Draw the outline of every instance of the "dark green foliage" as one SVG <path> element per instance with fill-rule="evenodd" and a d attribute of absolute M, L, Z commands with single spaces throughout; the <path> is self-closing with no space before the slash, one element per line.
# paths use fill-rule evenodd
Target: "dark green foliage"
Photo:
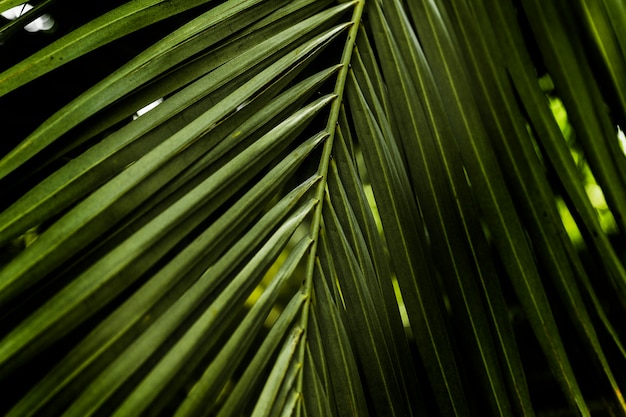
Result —
<path fill-rule="evenodd" d="M 1 21 L 0 120 L 5 122 L 0 163 L 0 413 L 12 416 L 58 415 L 269 416 L 624 416 L 626 279 L 626 161 L 622 128 L 626 128 L 626 7 L 618 0 L 411 0 L 234 0 L 194 1 L 135 0 L 113 2 L 92 11 L 76 12 L 72 2 L 33 1 L 32 18 L 48 12 L 58 24 L 46 33 L 21 33 L 30 17 Z M 43 86 L 64 85 L 63 94 L 33 97 Z M 141 116 L 134 112 L 159 98 L 159 105 Z M 21 4 L 16 0 L 0 0 L 0 12 Z M 94 69 L 78 78 L 82 67 Z"/>

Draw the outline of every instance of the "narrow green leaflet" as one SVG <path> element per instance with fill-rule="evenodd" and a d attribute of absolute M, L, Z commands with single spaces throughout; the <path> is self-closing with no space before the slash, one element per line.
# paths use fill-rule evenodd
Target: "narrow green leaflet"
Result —
<path fill-rule="evenodd" d="M 392 262 L 400 286 L 414 334 L 418 337 L 418 345 L 436 393 L 441 408 L 452 415 L 467 415 L 466 402 L 441 311 L 438 298 L 433 287 L 433 267 L 426 258 L 422 242 L 418 239 L 424 234 L 419 231 L 413 221 L 419 214 L 414 202 L 410 201 L 408 195 L 398 199 L 391 196 L 404 196 L 399 190 L 398 174 L 385 146 L 386 142 L 363 96 L 355 79 L 351 77 L 347 89 L 352 117 L 370 177 L 386 235 Z"/>
<path fill-rule="evenodd" d="M 305 361 L 305 377 L 302 388 L 303 391 L 305 407 L 309 407 L 308 403 L 306 388 L 305 388 L 308 366 L 313 366 L 317 375 L 328 404 L 333 416 L 336 415 L 335 400 L 335 396 L 332 385 L 329 366 L 324 353 L 323 338 L 317 316 L 312 308 L 313 303 L 310 298 L 307 305 L 308 313 L 306 317 L 307 321 L 307 339 L 305 356 L 311 355 L 311 363 L 307 358 Z M 305 319 L 303 314 L 302 319 Z"/>
<path fill-rule="evenodd" d="M 176 380 L 177 374 L 190 362 L 196 364 L 216 342 L 230 320 L 236 318 L 235 311 L 243 302 L 282 249 L 295 229 L 314 206 L 315 202 L 309 201 L 302 206 L 265 242 L 263 246 L 214 299 L 195 320 L 187 330 L 146 375 L 116 410 L 116 415 L 137 415 L 152 405 L 175 393 L 175 387 L 181 380 Z M 92 383 L 72 405 L 67 412 L 72 415 L 85 415 L 92 412 L 120 387 L 123 380 L 131 376 L 130 369 L 140 370 L 139 364 L 148 359 L 147 354 L 166 341 L 166 337 L 181 325 L 174 320 L 183 320 L 198 307 L 208 292 L 217 288 L 219 281 L 228 278 L 220 273 L 219 269 L 229 268 L 229 263 L 224 261 L 206 271 L 176 304 L 149 331 L 145 333 L 97 379 Z M 168 385 L 172 391 L 164 392 Z M 167 326 L 162 325 L 166 322 L 172 323 Z"/>
<path fill-rule="evenodd" d="M 618 39 L 621 35 L 612 25 L 608 13 L 603 2 L 589 2 L 580 0 L 576 3 L 579 10 L 580 10 L 589 34 L 595 43 L 597 49 L 600 53 L 604 65 L 607 69 L 614 86 L 614 93 L 618 97 L 621 107 L 622 116 L 626 116 L 626 56 L 620 47 Z M 615 18 L 620 18 L 619 13 Z"/>
<path fill-rule="evenodd" d="M 272 8 L 257 6 L 260 0 L 249 0 L 238 2 L 232 8 L 232 0 L 206 12 L 204 15 L 189 23 L 148 49 L 124 66 L 73 101 L 54 115 L 0 161 L 0 179 L 5 176 L 49 145 L 67 131 L 97 111 L 175 65 L 230 35 L 237 29 L 273 10 Z M 137 124 L 148 124 L 148 130 L 157 119 L 157 115 L 165 119 L 197 98 L 205 89 L 202 84 L 211 83 L 213 77 L 221 79 L 215 75 L 198 80 L 196 84 L 187 89 L 187 93 L 165 106 L 159 106 L 150 116 L 151 121 L 143 121 Z M 284 35 L 272 38 L 256 47 L 254 54 L 240 56 L 238 62 L 230 65 L 241 65 L 240 71 L 253 65 L 259 59 L 274 54 L 293 38 Z M 287 33 L 302 35 L 336 16 L 351 6 L 347 4 L 319 14 L 313 19 L 302 22 Z M 239 73 L 231 67 L 222 67 L 219 71 L 225 76 L 232 77 Z M 243 20 L 240 12 L 245 12 Z M 264 11 L 259 12 L 259 7 Z"/>
<path fill-rule="evenodd" d="M 277 409 L 270 415 L 280 417 L 290 417 L 295 416 L 297 411 L 300 410 L 300 406 L 302 402 L 301 394 L 292 388 L 288 395 L 288 397 L 285 402 L 281 410 Z"/>
<path fill-rule="evenodd" d="M 564 239 L 567 235 L 557 211 L 547 178 L 542 173 L 540 162 L 531 144 L 527 139 L 527 132 L 519 114 L 519 110 L 512 104 L 516 102 L 511 88 L 503 74 L 496 70 L 497 62 L 489 57 L 487 51 L 497 48 L 495 44 L 487 45 L 486 40 L 496 37 L 481 36 L 474 21 L 462 17 L 468 15 L 467 10 L 460 6 L 455 12 L 457 26 L 464 35 L 459 38 L 474 40 L 465 49 L 479 81 L 474 85 L 481 86 L 476 96 L 483 97 L 486 105 L 479 108 L 486 110 L 483 118 L 492 122 L 492 142 L 501 159 L 508 168 L 505 173 L 510 182 L 514 184 L 512 194 L 522 209 L 521 216 L 525 221 L 532 240 L 537 249 L 537 256 L 547 268 L 570 314 L 571 319 L 602 365 L 602 369 L 615 392 L 619 393 L 619 389 L 611 371 L 579 289 L 574 274 L 574 267 L 570 265 L 570 259 L 576 259 L 568 255 L 567 250 L 573 253 L 574 249 L 569 239 Z M 489 35 L 487 21 L 484 17 L 482 28 Z M 485 17 L 486 11 L 477 6 L 477 14 Z M 584 273 L 582 265 L 577 269 Z M 482 39 L 483 45 L 475 44 Z M 496 139 L 507 137 L 506 141 Z M 622 400 L 621 407 L 626 410 Z"/>
<path fill-rule="evenodd" d="M 290 367 L 284 375 L 283 380 L 278 391 L 274 392 L 267 390 L 268 386 L 267 384 L 261 395 L 252 415 L 261 416 L 277 416 L 275 417 L 291 416 L 295 408 L 296 403 L 300 395 L 297 391 L 295 386 L 296 382 L 302 374 L 303 363 L 297 360 L 297 356 L 291 360 Z M 298 351 L 303 348 L 303 342 L 297 347 Z M 271 407 L 267 407 L 267 402 L 271 401 Z"/>
<path fill-rule="evenodd" d="M 448 108 L 451 125 L 464 160 L 469 179 L 493 237 L 498 244 L 497 248 L 520 300 L 555 374 L 559 376 L 562 387 L 574 405 L 586 416 L 589 412 L 572 371 L 562 342 L 558 334 L 558 330 L 532 254 L 527 242 L 525 233 L 504 180 L 494 152 L 489 143 L 487 133 L 476 106 L 466 104 L 474 102 L 468 75 L 460 70 L 464 65 L 453 36 L 445 25 L 435 5 L 429 2 L 424 1 L 409 4 L 421 39 L 423 34 L 432 41 L 424 45 L 425 54 L 433 69 L 447 76 L 439 85 L 442 97 Z"/>
<path fill-rule="evenodd" d="M 186 290 L 190 284 L 183 276 L 197 277 L 222 254 L 219 248 L 224 245 L 232 245 L 235 238 L 251 228 L 250 233 L 233 247 L 238 247 L 240 259 L 242 254 L 253 249 L 263 236 L 275 227 L 318 179 L 313 177 L 296 188 L 253 225 L 254 213 L 265 202 L 263 197 L 265 193 L 272 194 L 281 183 L 280 179 L 293 172 L 319 141 L 307 141 L 275 167 L 253 188 L 167 265 L 156 274 L 122 306 L 106 319 L 43 380 L 15 406 L 12 412 L 16 415 L 26 411 L 33 413 L 40 407 L 46 406 L 47 402 L 68 385 L 79 388 L 75 381 L 82 379 L 85 372 L 92 372 L 94 362 L 99 363 L 111 352 L 121 352 L 121 345 L 131 332 L 138 334 L 157 319 L 174 300 L 173 293 Z M 182 280 L 183 289 L 176 288 Z M 236 266 L 237 262 L 232 261 L 231 267 Z"/>
<path fill-rule="evenodd" d="M 603 0 L 602 2 L 606 13 L 610 20 L 613 29 L 615 33 L 615 38 L 619 45 L 623 57 L 626 59 L 626 40 L 620 34 L 624 27 L 626 27 L 626 5 L 618 0 Z"/>
<path fill-rule="evenodd" d="M 138 238 L 130 239 L 93 265 L 50 301 L 47 305 L 25 321 L 8 336 L 0 342 L 0 368 L 16 365 L 15 355 L 25 355 L 23 348 L 50 326 L 56 326 L 57 332 L 47 335 L 57 338 L 86 318 L 77 313 L 81 308 L 81 299 L 90 298 L 92 305 L 92 312 L 131 283 L 120 280 L 119 273 L 124 265 L 132 261 L 133 254 L 150 248 L 150 243 L 154 237 L 162 236 L 176 226 L 177 217 L 184 217 L 191 210 L 199 209 L 211 190 L 215 191 L 227 186 L 246 167 L 254 166 L 256 161 L 262 160 L 280 140 L 291 139 L 294 131 L 309 122 L 311 118 L 332 100 L 331 96 L 319 99 L 311 105 L 297 112 L 250 147 L 202 184 L 196 190 L 177 202 L 152 222 L 158 227 L 145 227 L 138 232 Z M 67 315 L 68 323 L 63 331 L 59 327 L 58 319 Z M 109 291 L 105 292 L 98 290 L 110 280 L 118 285 L 109 284 Z M 258 170 L 263 166 L 257 163 Z M 35 350 L 35 345 L 29 348 Z"/>
<path fill-rule="evenodd" d="M 395 370 L 391 365 L 391 355 L 387 337 L 383 330 L 381 322 L 374 300 L 366 283 L 374 284 L 373 288 L 378 289 L 371 264 L 367 271 L 363 271 L 359 266 L 358 261 L 343 229 L 354 225 L 341 226 L 329 197 L 324 203 L 324 216 L 327 222 L 326 226 L 327 234 L 337 269 L 338 277 L 338 283 L 347 312 L 348 325 L 351 338 L 354 342 L 360 361 L 369 364 L 364 370 L 368 388 L 368 396 L 373 399 L 374 405 L 377 413 L 389 413 L 389 415 L 405 415 L 409 411 L 405 409 L 407 403 L 403 396 L 406 390 L 401 387 Z M 357 231 L 348 229 L 350 235 Z"/>
<path fill-rule="evenodd" d="M 30 57 L 0 75 L 0 97 L 36 78 L 72 60 L 114 40 L 154 23 L 207 2 L 208 0 L 178 1 L 150 0 L 133 0 L 99 17 L 39 51 Z"/>
<path fill-rule="evenodd" d="M 379 235 L 371 212 L 360 185 L 355 183 L 352 195 L 357 194 L 354 198 L 350 198 L 340 179 L 338 169 L 333 159 L 330 165 L 328 184 L 330 197 L 332 202 L 331 207 L 337 217 L 338 224 L 330 223 L 328 229 L 329 241 L 333 240 L 332 230 L 339 225 L 345 235 L 344 245 L 348 245 L 345 250 L 352 251 L 358 263 L 359 274 L 352 277 L 352 281 L 345 288 L 342 283 L 348 275 L 343 272 L 338 280 L 341 286 L 343 299 L 347 301 L 354 295 L 351 291 L 356 289 L 365 305 L 370 311 L 366 312 L 375 322 L 378 315 L 384 339 L 373 337 L 381 351 L 387 350 L 391 361 L 404 363 L 405 367 L 395 370 L 395 377 L 407 408 L 414 415 L 424 412 L 418 380 L 416 376 L 413 358 L 409 348 L 393 285 L 393 276 L 387 263 L 389 259 L 384 253 L 385 248 Z M 340 153 L 345 150 L 341 131 L 337 131 L 336 151 L 337 160 L 341 159 Z M 344 174 L 348 181 L 359 181 L 352 166 L 352 171 Z M 382 275 L 377 272 L 373 262 L 376 256 L 380 257 L 378 268 Z M 338 259 L 337 264 L 338 271 L 346 267 Z M 347 309 L 354 312 L 350 317 L 356 316 L 358 310 L 351 308 Z M 361 211 L 359 222 L 356 215 L 357 208 Z M 343 162 L 344 168 L 350 169 L 350 164 Z M 366 242 L 365 232 L 368 228 L 369 232 Z M 349 320 L 362 321 L 357 317 Z M 365 224 L 365 230 L 361 227 Z M 382 342 L 387 339 L 388 343 Z M 337 253 L 336 249 L 332 252 Z"/>
<path fill-rule="evenodd" d="M 463 323 L 459 334 L 468 346 L 476 346 L 475 350 L 469 348 L 466 354 L 472 356 L 476 369 L 485 373 L 481 381 L 484 386 L 483 392 L 497 414 L 510 415 L 510 407 L 498 362 L 489 324 L 478 287 L 474 264 L 488 268 L 489 259 L 480 260 L 472 247 L 473 242 L 466 240 L 466 230 L 470 226 L 463 224 L 468 208 L 456 208 L 458 199 L 465 204 L 472 204 L 462 172 L 450 167 L 459 167 L 459 157 L 454 158 L 455 143 L 448 143 L 441 133 L 445 131 L 445 123 L 438 96 L 418 42 L 399 4 L 392 2 L 389 25 L 384 19 L 380 10 L 375 14 L 374 37 L 380 51 L 383 73 L 389 81 L 389 94 L 397 99 L 392 102 L 395 120 L 403 126 L 401 137 L 408 169 L 411 174 L 413 186 L 432 241 L 433 249 L 437 255 L 434 259 L 442 273 L 442 278 L 451 297 L 452 308 L 460 310 L 458 314 Z M 355 65 L 355 75 L 363 79 L 369 78 L 363 69 Z M 469 196 L 465 200 L 455 198 L 455 194 Z M 425 96 L 420 100 L 417 94 L 419 90 Z M 414 82 L 420 82 L 419 88 L 415 87 Z M 497 278 L 493 273 L 489 279 Z M 391 34 L 395 31 L 397 38 Z"/>
<path fill-rule="evenodd" d="M 340 316 L 338 306 L 333 300 L 319 261 L 317 261 L 313 280 L 314 290 L 314 297 L 311 303 L 312 314 L 318 317 L 319 328 L 323 347 L 323 353 L 330 370 L 330 376 L 333 394 L 335 400 L 334 406 L 339 417 L 369 416 L 363 387 L 360 378 L 356 377 L 358 373 L 356 360 L 343 321 Z"/>
<path fill-rule="evenodd" d="M 137 109 L 142 108 L 160 98 L 167 97 L 211 71 L 230 61 L 248 47 L 262 43 L 276 34 L 285 30 L 292 26 L 292 19 L 299 22 L 305 20 L 328 5 L 329 1 L 311 3 L 311 0 L 301 0 L 286 5 L 251 25 L 227 38 L 225 44 L 220 43 L 203 51 L 201 55 L 189 61 L 185 61 L 150 83 L 130 92 L 124 97 L 99 112 L 97 118 L 88 119 L 78 128 L 79 132 L 71 144 L 71 148 L 81 144 L 136 113 Z M 279 48 L 274 48 L 276 54 L 285 53 Z M 316 30 L 323 30 L 323 25 L 319 24 Z"/>
<path fill-rule="evenodd" d="M 295 373 L 300 371 L 302 364 L 295 361 L 298 348 L 300 343 L 302 343 L 302 329 L 296 328 L 291 338 L 287 339 L 280 352 L 274 366 L 269 375 L 258 400 L 251 415 L 253 417 L 263 417 L 268 416 L 283 384 L 288 384 L 290 378 L 295 377 Z"/>
<path fill-rule="evenodd" d="M 297 292 L 278 318 L 251 361 L 217 415 L 221 417 L 240 415 L 251 400 L 253 390 L 260 385 L 265 377 L 263 370 L 269 365 L 271 356 L 278 347 L 284 336 L 286 340 L 295 339 L 301 337 L 302 329 L 298 327 L 293 328 L 290 333 L 289 327 L 298 313 L 300 312 L 306 297 L 302 292 Z"/>
<path fill-rule="evenodd" d="M 368 74 L 372 87 L 372 92 L 375 92 L 374 96 L 379 100 L 381 105 L 388 120 L 393 120 L 393 113 L 391 109 L 390 99 L 384 81 L 374 50 L 368 38 L 365 28 L 360 27 L 357 39 L 358 55 L 354 57 L 361 61 L 363 66 Z M 372 97 L 368 97 L 368 101 L 371 103 L 374 101 Z M 394 122 L 391 128 L 398 128 Z M 393 134 L 397 136 L 397 129 L 395 129 Z"/>
<path fill-rule="evenodd" d="M 249 347 L 253 339 L 273 305 L 284 281 L 292 276 L 294 271 L 310 246 L 311 240 L 306 238 L 299 242 L 295 248 L 291 251 L 288 258 L 267 288 L 248 313 L 246 317 L 232 334 L 225 345 L 190 391 L 187 398 L 176 412 L 176 416 L 191 416 L 198 415 L 203 404 L 207 398 L 213 398 L 218 395 L 224 384 L 234 371 L 236 365 L 248 351 L 243 347 Z"/>
<path fill-rule="evenodd" d="M 577 137 L 583 147 L 587 159 L 595 177 L 601 186 L 616 222 L 622 230 L 626 230 L 626 192 L 626 160 L 615 138 L 615 129 L 604 107 L 599 85 L 592 74 L 590 64 L 580 53 L 578 33 L 570 30 L 564 21 L 571 12 L 565 14 L 552 3 L 543 3 L 536 0 L 523 0 L 522 5 L 529 18 L 533 32 L 542 41 L 538 43 L 551 76 L 567 109 L 569 117 L 577 133 Z"/>
<path fill-rule="evenodd" d="M 167 136 L 157 137 L 154 130 L 139 139 L 147 145 L 141 146 L 136 140 L 131 144 L 115 146 L 112 142 L 128 140 L 128 136 L 121 132 L 113 134 L 55 172 L 6 210 L 0 214 L 0 235 L 6 240 L 21 233 L 53 216 L 93 188 L 93 184 L 104 180 L 115 172 L 115 167 L 122 168 L 130 162 L 139 159 L 143 153 L 160 143 Z M 228 150 L 258 130 L 270 120 L 287 111 L 293 105 L 301 102 L 339 68 L 332 67 L 308 78 L 285 92 L 277 98 L 272 94 L 290 81 L 295 74 L 289 73 L 274 84 L 213 130 L 211 136 L 194 144 L 194 154 L 204 154 L 213 147 L 211 155 L 214 160 L 226 151 L 218 151 L 220 142 Z M 184 177 L 176 179 L 177 183 L 167 187 L 177 189 L 199 170 L 187 168 Z M 206 156 L 196 160 L 195 165 L 199 167 L 205 167 L 212 161 Z M 184 118 L 184 113 L 179 116 Z"/>
<path fill-rule="evenodd" d="M 293 0 L 277 10 L 265 18 L 257 22 L 252 24 L 241 32 L 238 36 L 244 36 L 250 33 L 258 32 L 259 28 L 260 28 L 267 24 L 273 24 L 284 20 L 289 21 L 284 18 L 294 18 L 292 22 L 302 20 L 311 15 L 313 11 L 317 12 L 321 10 L 331 8 L 330 4 L 335 3 L 331 0 Z M 286 21 L 285 26 L 290 26 Z"/>
<path fill-rule="evenodd" d="M 306 363 L 303 371 L 304 373 L 303 397 L 304 405 L 306 410 L 307 416 L 316 417 L 329 417 L 333 415 L 330 406 L 331 403 L 321 382 L 318 373 L 318 367 L 309 349 L 306 350 Z"/>
<path fill-rule="evenodd" d="M 0 272 L 0 305 L 13 294 L 18 293 L 31 286 L 47 272 L 70 257 L 76 251 L 91 241 L 108 228 L 110 223 L 120 218 L 149 195 L 150 189 L 138 187 L 142 180 L 147 179 L 155 180 L 152 175 L 190 145 L 204 135 L 219 121 L 247 99 L 256 91 L 264 87 L 274 79 L 276 72 L 287 68 L 330 40 L 344 29 L 346 25 L 340 25 L 311 41 L 305 47 L 297 49 L 265 70 L 221 101 L 217 106 L 213 107 L 162 143 L 88 197 L 46 231 L 31 247 Z M 315 106 L 307 111 L 309 118 L 322 108 L 329 99 L 323 99 Z M 165 182 L 185 167 L 180 165 L 175 172 L 165 171 Z M 103 214 L 108 216 L 108 223 L 97 221 Z M 302 122 L 302 115 L 293 119 Z M 159 187 L 157 181 L 154 186 Z"/>
<path fill-rule="evenodd" d="M 409 391 L 406 395 L 412 399 L 415 414 L 424 413 L 419 382 L 415 372 L 414 362 L 410 350 L 405 329 L 399 310 L 398 302 L 393 285 L 393 275 L 390 268 L 388 250 L 383 238 L 379 233 L 374 217 L 363 190 L 363 186 L 348 151 L 341 128 L 337 127 L 334 157 L 337 165 L 332 164 L 329 179 L 329 184 L 332 190 L 334 180 L 344 188 L 343 203 L 351 207 L 368 249 L 375 271 L 374 277 L 380 287 L 380 314 L 387 317 L 388 323 L 388 330 L 386 323 L 383 330 L 390 333 L 390 348 L 394 350 L 397 359 L 405 364 L 399 371 L 404 381 L 404 389 Z M 370 287 L 374 284 L 369 282 Z"/>
<path fill-rule="evenodd" d="M 554 168 L 573 208 L 571 209 L 578 221 L 578 226 L 587 236 L 586 244 L 594 249 L 603 268 L 614 283 L 626 282 L 626 272 L 607 236 L 602 229 L 597 214 L 586 193 L 570 150 L 552 114 L 536 80 L 536 75 L 527 52 L 518 46 L 523 45 L 522 36 L 515 22 L 514 12 L 511 7 L 499 2 L 486 1 L 485 8 L 491 15 L 491 21 L 498 25 L 494 29 L 503 36 L 498 37 L 503 56 L 507 63 L 507 68 L 522 102 L 547 158 Z M 599 303 L 593 287 L 586 274 L 578 274 L 583 281 L 583 286 L 594 301 L 594 307 L 602 319 L 603 325 L 609 330 L 617 344 L 621 345 L 613 327 L 606 317 L 603 306 Z"/>
<path fill-rule="evenodd" d="M 532 119 L 533 125 L 537 130 L 543 145 L 575 209 L 573 211 L 578 220 L 581 230 L 587 230 L 586 238 L 594 247 L 600 261 L 616 286 L 622 294 L 623 284 L 626 280 L 626 274 L 622 265 L 600 224 L 595 210 L 592 206 L 580 180 L 574 162 L 556 123 L 547 106 L 544 97 L 539 91 L 537 83 L 533 81 L 529 64 L 530 60 L 525 51 L 518 47 L 521 36 L 516 26 L 506 22 L 512 22 L 510 8 L 504 7 L 498 3 L 496 7 L 487 8 L 505 16 L 500 18 L 505 24 L 506 30 L 502 32 L 507 35 L 506 44 L 503 50 L 508 52 L 509 66 L 509 71 L 514 74 L 513 79 L 523 100 L 527 103 L 525 107 Z M 583 281 L 586 288 L 590 293 L 595 292 L 587 279 Z M 600 315 L 603 316 L 602 307 L 595 303 Z M 609 328 L 610 324 L 605 322 Z"/>

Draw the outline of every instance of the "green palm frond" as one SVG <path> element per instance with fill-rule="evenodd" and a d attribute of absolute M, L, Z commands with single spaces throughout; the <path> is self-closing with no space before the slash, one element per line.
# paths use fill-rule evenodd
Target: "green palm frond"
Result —
<path fill-rule="evenodd" d="M 0 110 L 10 115 L 36 87 L 73 76 L 79 67 L 105 61 L 109 53 L 133 52 L 89 75 L 87 88 L 70 87 L 66 97 L 52 98 L 36 113 L 34 126 L 7 132 L 0 168 L 3 197 L 0 207 L 0 412 L 10 416 L 66 415 L 315 416 L 626 415 L 624 398 L 626 281 L 624 250 L 626 176 L 618 132 L 626 127 L 624 26 L 626 11 L 617 1 L 551 1 L 359 0 L 262 0 L 184 1 L 122 0 L 52 32 L 26 55 L 10 56 L 27 16 L 0 27 L 7 59 L 0 70 Z M 563 129 L 548 100 L 562 99 L 574 135 Z M 34 2 L 51 15 L 70 15 L 68 2 Z M 22 4 L 16 1 L 0 0 L 0 12 Z M 160 104 L 141 116 L 134 113 L 154 101 Z M 607 203 L 602 206 L 589 190 L 600 190 Z M 554 83 L 548 92 L 539 79 Z"/>

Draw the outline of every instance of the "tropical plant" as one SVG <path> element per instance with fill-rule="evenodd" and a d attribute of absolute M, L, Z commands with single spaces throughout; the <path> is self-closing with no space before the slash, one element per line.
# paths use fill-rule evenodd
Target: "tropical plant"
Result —
<path fill-rule="evenodd" d="M 626 415 L 626 404 L 620 389 L 626 385 L 624 234 L 626 230 L 626 159 L 620 143 L 626 123 L 626 3 L 619 0 L 122 0 L 98 3 L 44 0 L 1 26 L 0 119 L 3 123 L 0 217 L 0 412 L 10 416 L 40 415 L 393 416 Z M 24 26 L 44 13 L 57 24 L 37 33 L 24 33 Z M 0 0 L 0 13 L 20 5 L 20 0 Z M 141 116 L 135 112 L 152 102 L 159 105 Z"/>

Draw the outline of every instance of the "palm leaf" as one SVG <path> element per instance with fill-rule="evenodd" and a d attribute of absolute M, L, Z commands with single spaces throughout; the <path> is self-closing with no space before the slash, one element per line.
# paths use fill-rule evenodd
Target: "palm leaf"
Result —
<path fill-rule="evenodd" d="M 117 1 L 99 15 L 58 36 L 0 74 L 0 106 L 8 106 L 35 84 L 62 78 L 74 66 L 147 34 L 152 42 L 85 91 L 74 90 L 70 102 L 58 99 L 27 136 L 8 142 L 0 163 L 0 182 L 6 191 L 0 214 L 0 388 L 0 411 L 11 416 L 64 415 L 291 416 L 534 415 L 571 410 L 572 415 L 626 415 L 623 396 L 625 279 L 623 259 L 624 159 L 613 124 L 624 127 L 624 12 L 615 2 L 579 3 L 560 14 L 565 2 L 510 2 L 331 0 L 183 2 Z M 551 74 L 581 145 L 580 151 L 560 128 L 537 79 L 544 67 Z M 582 154 L 606 199 L 616 228 L 606 228 L 576 163 Z M 21 26 L 41 12 L 62 13 L 63 4 L 43 2 L 30 15 L 0 27 L 1 36 L 18 39 Z M 133 117 L 136 110 L 160 98 L 163 102 L 143 116 Z M 0 0 L 0 12 L 21 4 L 13 0 Z M 163 23 L 175 28 L 164 33 L 146 31 Z M 580 21 L 585 32 L 571 30 Z"/>

